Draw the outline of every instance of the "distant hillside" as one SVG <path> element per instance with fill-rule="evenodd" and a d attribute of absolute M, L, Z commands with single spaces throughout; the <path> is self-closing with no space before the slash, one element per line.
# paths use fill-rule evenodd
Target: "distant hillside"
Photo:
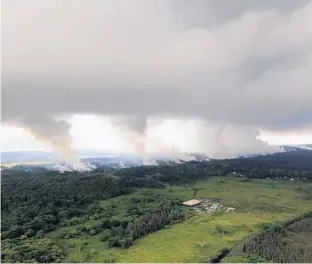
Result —
<path fill-rule="evenodd" d="M 26 162 L 43 161 L 54 161 L 59 159 L 58 155 L 52 152 L 36 151 L 8 151 L 4 152 L 1 152 L 1 164 L 10 163 Z"/>
<path fill-rule="evenodd" d="M 51 152 L 37 151 L 9 151 L 7 152 L 1 152 L 1 164 L 25 165 L 30 166 L 34 166 L 37 164 L 38 166 L 47 165 L 53 163 L 62 163 L 60 156 L 56 154 Z M 98 151 L 86 150 L 79 150 L 78 155 L 82 162 L 90 163 L 94 164 L 98 166 L 103 165 L 112 165 L 129 166 L 142 165 L 143 161 L 141 157 L 136 154 L 115 154 L 102 152 Z M 207 160 L 207 157 L 205 155 L 196 153 L 177 153 L 176 155 L 162 154 L 151 153 L 147 155 L 150 163 L 155 165 L 162 162 L 166 162 L 170 161 L 177 162 L 193 160 Z"/>
<path fill-rule="evenodd" d="M 312 144 L 306 144 L 304 145 L 285 145 L 281 147 L 285 150 L 283 151 L 291 151 L 306 150 L 311 150 L 312 152 Z"/>
<path fill-rule="evenodd" d="M 5 152 L 1 152 L 1 163 L 3 164 L 8 163 L 35 162 L 57 161 L 61 160 L 59 155 L 53 152 L 37 151 L 3 151 Z M 115 155 L 109 154 L 97 151 L 83 150 L 82 151 L 78 151 L 79 158 L 94 157 L 113 157 L 117 155 Z"/>
<path fill-rule="evenodd" d="M 53 152 L 35 151 L 10 151 L 6 152 L 1 152 L 1 165 L 20 166 L 24 166 L 31 170 L 36 167 L 43 167 L 47 169 L 53 169 L 53 165 L 58 165 L 63 163 L 59 155 Z M 95 150 L 79 150 L 78 153 L 79 157 L 83 163 L 87 163 L 92 164 L 98 167 L 105 166 L 120 168 L 132 166 L 136 166 L 145 164 L 140 156 L 133 154 L 115 154 L 107 153 Z M 191 161 L 207 161 L 211 158 L 203 154 L 195 153 L 184 153 L 166 154 L 148 153 L 148 164 L 159 165 L 166 165 Z M 312 144 L 308 145 L 284 146 L 280 146 L 283 152 L 271 154 L 262 153 L 258 155 L 241 156 L 236 158 L 232 158 L 234 163 L 236 159 L 258 157 L 262 160 L 268 162 L 273 159 L 274 160 L 283 159 L 285 155 L 288 157 L 291 156 L 297 157 L 298 160 L 302 158 L 301 152 L 312 152 Z M 304 155 L 305 160 L 308 155 Z M 293 154 L 285 154 L 287 153 L 291 153 Z"/>

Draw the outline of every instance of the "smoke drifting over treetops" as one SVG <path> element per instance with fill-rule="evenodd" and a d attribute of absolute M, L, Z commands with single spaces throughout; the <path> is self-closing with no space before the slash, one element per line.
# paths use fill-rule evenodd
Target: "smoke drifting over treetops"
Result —
<path fill-rule="evenodd" d="M 112 116 L 113 123 L 134 143 L 139 153 L 145 153 L 147 118 L 162 117 L 197 119 L 197 149 L 215 157 L 225 157 L 239 154 L 277 150 L 259 140 L 257 130 L 284 131 L 312 127 L 312 23 L 312 1 L 249 1 L 239 0 L 235 1 L 137 0 L 130 1 L 110 0 L 70 0 L 66 1 L 56 0 L 36 1 L 4 0 L 2 5 L 2 121 L 13 125 L 25 127 L 40 140 L 51 145 L 58 151 L 71 153 L 71 141 L 65 121 L 56 121 L 55 117 L 67 114 L 91 113 Z"/>

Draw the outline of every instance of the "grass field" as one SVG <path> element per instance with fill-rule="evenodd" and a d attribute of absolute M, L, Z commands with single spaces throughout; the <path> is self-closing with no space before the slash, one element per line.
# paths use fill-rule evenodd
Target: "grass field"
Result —
<path fill-rule="evenodd" d="M 193 188 L 199 188 L 196 197 L 207 198 L 220 198 L 223 205 L 236 208 L 235 212 L 210 214 L 201 213 L 181 223 L 148 235 L 136 241 L 134 245 L 127 249 L 108 248 L 107 242 L 100 242 L 101 234 L 69 239 L 61 239 L 60 234 L 66 229 L 74 229 L 78 226 L 62 228 L 50 233 L 49 237 L 56 241 L 68 253 L 63 262 L 185 262 L 199 262 L 212 256 L 221 249 L 225 247 L 230 247 L 236 242 L 260 229 L 260 223 L 272 223 L 283 220 L 311 209 L 312 201 L 304 200 L 297 189 L 312 183 L 269 180 L 254 180 L 245 182 L 234 178 L 222 178 L 218 177 L 199 182 L 193 187 L 174 186 L 163 189 L 142 189 L 132 194 L 109 199 L 101 202 L 102 207 L 114 204 L 117 212 L 122 215 L 131 203 L 130 198 L 142 196 L 152 192 L 163 195 L 179 197 L 185 200 L 193 198 L 194 193 Z M 83 224 L 95 224 L 93 220 Z M 220 233 L 218 230 L 225 231 Z"/>

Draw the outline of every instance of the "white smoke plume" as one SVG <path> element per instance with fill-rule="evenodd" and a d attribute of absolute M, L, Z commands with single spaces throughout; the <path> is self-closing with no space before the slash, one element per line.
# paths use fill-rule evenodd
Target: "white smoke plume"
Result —
<path fill-rule="evenodd" d="M 73 163 L 68 165 L 58 164 L 54 165 L 53 168 L 61 173 L 68 172 L 78 171 L 87 172 L 94 171 L 92 170 L 96 169 L 96 166 L 91 164 L 84 164 L 80 162 L 77 164 Z"/>
<path fill-rule="evenodd" d="M 75 149 L 72 144 L 72 138 L 69 132 L 70 126 L 66 121 L 61 120 L 57 120 L 52 116 L 34 115 L 29 116 L 21 115 L 7 120 L 7 123 L 11 125 L 21 127 L 27 130 L 34 135 L 36 140 L 44 145 L 51 147 L 55 151 L 61 154 L 62 159 L 67 163 L 71 165 L 74 170 L 83 171 L 88 170 L 88 166 L 80 162 L 78 155 Z"/>
<path fill-rule="evenodd" d="M 128 141 L 134 148 L 134 150 L 143 160 L 145 164 L 147 161 L 145 146 L 146 134 L 148 125 L 146 116 L 115 116 L 110 118 L 112 123 L 117 129 Z"/>
<path fill-rule="evenodd" d="M 217 158 L 215 159 L 226 158 L 231 158 L 240 156 L 245 155 L 262 154 L 266 154 L 280 152 L 283 150 L 277 146 L 271 146 L 259 138 L 260 134 L 258 131 L 252 128 L 244 127 L 240 127 L 233 125 L 228 125 L 204 122 L 199 122 L 197 128 L 198 151 L 207 155 L 211 158 Z"/>
<path fill-rule="evenodd" d="M 147 144 L 146 148 L 148 152 L 152 152 L 161 153 L 165 156 L 172 159 L 189 160 L 193 158 L 187 153 L 201 153 L 205 154 L 210 158 L 217 158 L 215 159 L 235 157 L 243 155 L 261 154 L 266 153 L 266 154 L 279 152 L 282 151 L 281 147 L 268 145 L 268 143 L 260 139 L 260 133 L 256 129 L 248 127 L 236 126 L 232 124 L 220 124 L 216 122 L 209 122 L 205 120 L 198 119 L 194 120 L 186 120 L 175 122 L 176 131 L 170 131 L 173 133 L 172 137 L 177 140 L 174 142 L 166 142 L 158 135 L 153 134 L 154 130 L 158 128 L 152 127 L 148 130 Z M 185 133 L 192 138 L 180 136 Z"/>

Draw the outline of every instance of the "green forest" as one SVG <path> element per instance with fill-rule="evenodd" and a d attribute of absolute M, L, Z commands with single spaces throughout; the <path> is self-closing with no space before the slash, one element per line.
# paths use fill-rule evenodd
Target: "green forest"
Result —
<path fill-rule="evenodd" d="M 223 262 L 267 262 L 272 261 L 276 263 L 307 263 L 311 262 L 312 256 L 312 211 L 311 211 L 296 218 L 289 220 L 284 223 L 277 225 L 263 225 L 263 230 L 258 233 L 253 235 L 237 245 L 233 247 L 232 251 L 228 256 L 223 259 Z"/>
<path fill-rule="evenodd" d="M 102 172 L 98 171 L 85 173 L 71 172 L 64 173 L 54 172 L 15 172 L 8 170 L 2 171 L 1 202 L 1 256 L 3 262 L 188 262 L 205 262 L 216 256 L 226 248 L 231 252 L 222 260 L 252 260 L 299 262 L 308 260 L 312 261 L 308 244 L 302 248 L 301 242 L 311 240 L 311 219 L 310 215 L 281 228 L 277 226 L 284 221 L 307 212 L 312 208 L 312 186 L 310 182 L 312 178 L 312 156 L 310 152 L 302 151 L 266 156 L 225 160 L 213 160 L 205 162 L 191 162 L 153 166 L 142 166 Z M 199 213 L 181 205 L 184 200 L 199 198 L 218 198 L 223 205 L 235 208 L 234 212 Z M 179 245 L 176 256 L 169 247 L 163 248 L 172 238 Z M 274 251 L 270 244 L 280 248 Z M 265 243 L 258 243 L 261 237 Z"/>

